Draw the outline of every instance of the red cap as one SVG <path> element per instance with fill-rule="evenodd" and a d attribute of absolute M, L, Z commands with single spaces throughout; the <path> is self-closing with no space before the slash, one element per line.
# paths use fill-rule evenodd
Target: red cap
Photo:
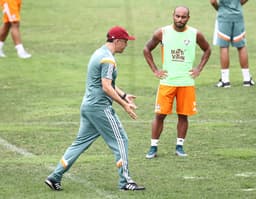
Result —
<path fill-rule="evenodd" d="M 122 39 L 131 40 L 135 40 L 135 37 L 128 34 L 128 32 L 123 28 L 119 26 L 114 26 L 116 27 L 113 27 L 108 31 L 107 36 L 108 39 Z"/>

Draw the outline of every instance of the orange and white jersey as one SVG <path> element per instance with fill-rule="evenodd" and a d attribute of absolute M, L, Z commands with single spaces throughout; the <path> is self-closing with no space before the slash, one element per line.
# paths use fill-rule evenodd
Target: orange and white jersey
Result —
<path fill-rule="evenodd" d="M 3 12 L 3 21 L 4 23 L 9 22 L 13 22 L 20 21 L 20 15 L 21 1 L 23 0 L 0 0 L 0 4 L 2 8 Z"/>

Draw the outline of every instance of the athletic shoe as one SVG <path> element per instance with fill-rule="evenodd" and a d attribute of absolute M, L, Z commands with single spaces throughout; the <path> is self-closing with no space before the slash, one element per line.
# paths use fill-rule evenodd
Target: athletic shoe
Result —
<path fill-rule="evenodd" d="M 243 86 L 246 87 L 254 86 L 255 83 L 254 82 L 251 77 L 249 81 L 245 81 L 243 82 Z"/>
<path fill-rule="evenodd" d="M 230 82 L 223 82 L 221 78 L 218 83 L 217 82 L 216 87 L 222 88 L 220 87 L 227 88 L 231 87 L 231 86 Z"/>
<path fill-rule="evenodd" d="M 4 50 L 0 49 L 0 58 L 2 58 L 6 57 L 6 56 L 3 51 Z"/>
<path fill-rule="evenodd" d="M 27 52 L 24 50 L 22 51 L 18 51 L 17 53 L 19 58 L 26 59 L 31 57 L 32 55 Z"/>
<path fill-rule="evenodd" d="M 49 178 L 48 177 L 45 181 L 45 185 L 46 184 L 53 190 L 57 191 L 61 191 L 62 190 L 61 183 L 59 182 L 57 182 Z"/>
<path fill-rule="evenodd" d="M 183 147 L 182 145 L 176 145 L 176 150 L 175 154 L 178 156 L 185 157 L 188 155 L 184 152 Z"/>
<path fill-rule="evenodd" d="M 121 189 L 121 190 L 126 191 L 138 191 L 145 190 L 145 187 L 144 186 L 140 186 L 138 185 L 134 182 L 130 183 L 128 183 L 124 185 Z"/>
<path fill-rule="evenodd" d="M 146 158 L 151 159 L 157 156 L 157 146 L 151 146 L 149 151 L 146 156 Z"/>

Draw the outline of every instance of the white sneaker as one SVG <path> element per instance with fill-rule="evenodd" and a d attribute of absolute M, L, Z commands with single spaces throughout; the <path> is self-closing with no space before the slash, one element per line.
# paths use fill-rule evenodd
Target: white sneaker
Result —
<path fill-rule="evenodd" d="M 32 57 L 32 55 L 27 52 L 25 50 L 23 51 L 18 51 L 17 53 L 19 58 L 26 59 Z"/>
<path fill-rule="evenodd" d="M 255 83 L 252 78 L 252 76 L 249 81 L 245 81 L 243 82 L 243 86 L 246 87 L 254 86 L 255 84 Z"/>
<path fill-rule="evenodd" d="M 221 88 L 221 87 L 226 88 L 232 87 L 231 86 L 230 82 L 223 82 L 221 78 L 218 83 L 217 82 L 216 87 Z"/>
<path fill-rule="evenodd" d="M 0 58 L 2 58 L 6 57 L 6 56 L 3 51 L 4 50 L 0 49 Z"/>

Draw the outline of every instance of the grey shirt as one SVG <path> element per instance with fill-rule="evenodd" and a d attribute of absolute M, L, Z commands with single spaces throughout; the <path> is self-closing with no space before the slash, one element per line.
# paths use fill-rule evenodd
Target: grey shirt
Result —
<path fill-rule="evenodd" d="M 103 91 L 101 79 L 103 78 L 107 78 L 112 80 L 112 85 L 114 89 L 115 87 L 115 80 L 117 76 L 116 62 L 113 55 L 112 54 L 108 48 L 104 45 L 103 46 L 95 51 L 91 57 L 88 66 L 86 86 L 85 94 L 83 99 L 82 106 L 87 110 L 94 111 L 92 110 L 102 109 L 105 107 L 112 105 L 113 100 Z"/>
<path fill-rule="evenodd" d="M 240 0 L 219 0 L 219 4 L 218 13 L 217 18 L 218 16 L 218 21 L 223 22 L 236 22 L 243 21 L 243 13 L 242 6 L 240 2 Z"/>

